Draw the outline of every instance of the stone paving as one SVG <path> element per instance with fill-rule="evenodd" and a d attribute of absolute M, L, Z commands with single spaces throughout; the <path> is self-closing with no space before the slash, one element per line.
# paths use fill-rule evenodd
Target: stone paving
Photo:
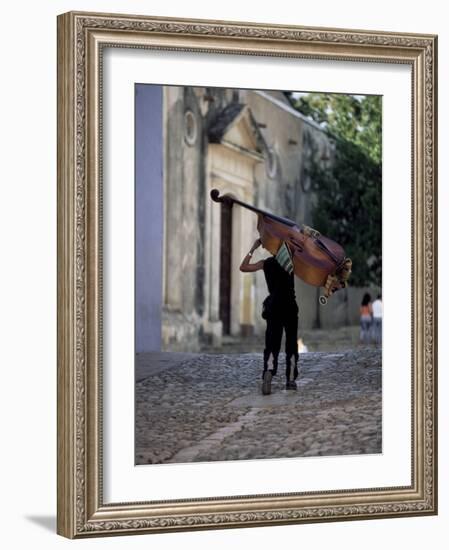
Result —
<path fill-rule="evenodd" d="M 262 353 L 222 354 L 138 354 L 137 359 L 136 382 L 136 464 L 186 462 L 377 453 L 382 452 L 381 349 L 367 347 L 333 353 L 327 352 L 313 352 L 300 355 L 300 371 L 297 390 L 285 390 L 284 366 L 282 353 L 277 376 L 273 378 L 271 395 L 262 396 L 261 389 Z"/>

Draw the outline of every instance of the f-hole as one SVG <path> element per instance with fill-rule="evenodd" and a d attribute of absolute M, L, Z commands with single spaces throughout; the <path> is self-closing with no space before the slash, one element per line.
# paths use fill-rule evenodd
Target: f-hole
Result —
<path fill-rule="evenodd" d="M 221 203 L 221 232 L 220 255 L 220 304 L 219 309 L 220 319 L 223 325 L 223 334 L 230 335 L 231 299 L 231 272 L 232 250 L 232 206 L 225 202 Z"/>

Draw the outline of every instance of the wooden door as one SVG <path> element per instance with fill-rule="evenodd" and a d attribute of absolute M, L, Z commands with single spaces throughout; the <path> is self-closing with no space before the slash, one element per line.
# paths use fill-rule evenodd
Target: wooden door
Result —
<path fill-rule="evenodd" d="M 221 232 L 220 255 L 220 302 L 219 309 L 220 319 L 223 324 L 223 334 L 230 334 L 231 300 L 231 273 L 232 251 L 232 206 L 226 203 L 221 203 Z"/>

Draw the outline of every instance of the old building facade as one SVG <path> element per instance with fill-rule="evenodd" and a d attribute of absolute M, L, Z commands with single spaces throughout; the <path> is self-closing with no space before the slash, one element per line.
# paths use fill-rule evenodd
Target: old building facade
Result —
<path fill-rule="evenodd" d="M 287 96 L 283 92 L 166 86 L 163 90 L 164 163 L 163 176 L 164 213 L 162 287 L 162 349 L 198 349 L 201 343 L 207 341 L 219 345 L 223 335 L 260 334 L 264 329 L 264 322 L 260 316 L 260 306 L 267 292 L 263 273 L 245 274 L 239 271 L 240 263 L 258 234 L 256 228 L 257 218 L 254 213 L 236 205 L 232 208 L 211 201 L 210 190 L 216 188 L 222 193 L 231 193 L 241 201 L 312 226 L 311 208 L 314 197 L 309 174 L 312 157 L 321 162 L 330 162 L 334 145 L 319 126 L 308 120 L 293 108 Z M 297 281 L 302 326 L 312 327 L 317 322 L 317 290 Z M 268 255 L 262 250 L 259 257 Z"/>

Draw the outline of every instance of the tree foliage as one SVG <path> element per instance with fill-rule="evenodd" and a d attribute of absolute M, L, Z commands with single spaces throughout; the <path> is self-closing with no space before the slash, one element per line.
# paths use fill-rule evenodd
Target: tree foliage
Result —
<path fill-rule="evenodd" d="M 316 194 L 316 203 L 313 213 L 314 224 L 320 231 L 341 244 L 353 262 L 351 281 L 354 286 L 381 285 L 382 265 L 382 199 L 381 186 L 382 178 L 381 155 L 381 98 L 377 96 L 354 96 L 339 94 L 323 94 L 313 93 L 298 98 L 294 106 L 301 112 L 315 121 L 328 133 L 335 143 L 335 151 L 332 161 L 326 166 L 315 154 L 310 170 L 310 174 Z"/>

